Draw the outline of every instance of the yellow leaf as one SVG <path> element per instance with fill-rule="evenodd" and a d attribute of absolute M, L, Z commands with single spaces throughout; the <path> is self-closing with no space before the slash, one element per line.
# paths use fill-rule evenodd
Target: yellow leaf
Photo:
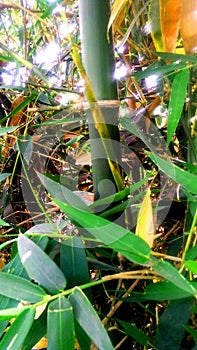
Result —
<path fill-rule="evenodd" d="M 149 6 L 148 19 L 150 26 L 151 34 L 155 47 L 156 51 L 164 51 L 162 36 L 161 28 L 160 15 L 160 2 L 157 0 L 153 0 Z"/>
<path fill-rule="evenodd" d="M 143 200 L 138 216 L 137 224 L 136 229 L 136 235 L 137 235 L 146 241 L 149 245 L 151 247 L 153 246 L 154 236 L 154 220 L 152 206 L 151 197 L 150 199 L 151 192 L 149 187 Z"/>
<path fill-rule="evenodd" d="M 39 350 L 46 348 L 47 348 L 47 340 L 45 337 L 41 339 L 33 348 L 33 350 L 38 350 L 41 349 Z"/>
<path fill-rule="evenodd" d="M 108 25 L 107 33 L 108 32 L 113 23 L 114 23 L 119 16 L 120 12 L 123 12 L 126 4 L 129 1 L 127 0 L 115 0 L 114 4 L 113 4 L 111 13 Z"/>

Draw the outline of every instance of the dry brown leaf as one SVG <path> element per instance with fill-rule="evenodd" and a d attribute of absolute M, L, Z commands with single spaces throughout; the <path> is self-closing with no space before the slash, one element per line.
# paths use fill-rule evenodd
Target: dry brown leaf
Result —
<path fill-rule="evenodd" d="M 17 113 L 11 118 L 10 119 L 8 123 L 8 126 L 18 126 L 26 122 L 27 116 L 26 111 L 27 107 L 26 107 Z M 14 100 L 12 104 L 11 111 L 12 111 L 20 104 L 26 99 L 26 97 L 21 95 L 22 96 L 19 96 Z"/>

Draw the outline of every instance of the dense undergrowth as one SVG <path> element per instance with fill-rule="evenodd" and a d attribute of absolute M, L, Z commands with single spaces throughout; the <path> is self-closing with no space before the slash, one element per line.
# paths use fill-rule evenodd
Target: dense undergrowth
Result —
<path fill-rule="evenodd" d="M 38 1 L 31 6 L 7 1 L 1 7 L 1 62 L 0 112 L 1 116 L 0 143 L 1 147 L 1 222 L 0 323 L 0 349 L 83 349 L 160 349 L 197 349 L 196 317 L 197 273 L 196 219 L 197 213 L 196 148 L 196 56 L 155 51 L 151 34 L 144 31 L 148 18 L 148 6 L 143 2 L 133 1 L 131 7 L 128 1 L 123 1 L 125 9 L 116 13 L 116 5 L 122 1 L 115 1 L 111 19 L 114 24 L 114 39 L 116 43 L 121 41 L 126 48 L 124 52 L 116 51 L 116 67 L 126 66 L 128 74 L 118 80 L 119 108 L 119 128 L 122 159 L 121 163 L 123 188 L 117 192 L 113 186 L 106 197 L 94 201 L 94 175 L 92 169 L 90 138 L 87 120 L 87 105 L 84 101 L 84 92 L 73 49 L 80 51 L 77 2 L 73 1 L 63 3 L 56 1 L 49 5 L 46 1 Z M 36 58 L 41 49 L 52 42 L 55 35 L 59 51 L 56 61 L 49 66 L 37 63 Z M 61 26 L 66 21 L 73 26 L 72 39 L 61 32 Z M 127 18 L 132 18 L 132 32 L 125 38 L 124 33 L 131 28 Z M 19 41 L 23 51 L 17 49 Z M 107 181 L 103 186 L 112 186 Z M 135 9 L 139 14 L 135 20 Z"/>

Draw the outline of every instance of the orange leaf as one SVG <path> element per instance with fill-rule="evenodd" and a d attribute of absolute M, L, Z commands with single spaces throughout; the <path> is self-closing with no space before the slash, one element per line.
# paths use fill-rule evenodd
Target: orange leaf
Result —
<path fill-rule="evenodd" d="M 162 37 L 163 41 L 164 51 L 170 52 L 174 52 L 176 45 L 179 30 L 180 10 L 180 0 L 160 0 L 160 15 L 161 27 Z M 187 0 L 183 0 L 183 2 L 187 2 Z"/>
<path fill-rule="evenodd" d="M 197 29 L 196 31 L 197 23 L 197 1 L 195 0 L 180 0 L 180 30 L 186 54 L 192 54 L 197 52 Z"/>

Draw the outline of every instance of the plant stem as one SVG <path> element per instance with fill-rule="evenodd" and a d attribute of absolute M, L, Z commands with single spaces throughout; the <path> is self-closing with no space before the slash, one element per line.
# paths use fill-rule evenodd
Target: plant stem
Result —
<path fill-rule="evenodd" d="M 121 178 L 121 171 L 120 167 L 121 161 L 121 155 L 118 125 L 118 106 L 114 107 L 112 102 L 118 100 L 117 91 L 117 85 L 114 76 L 115 68 L 112 37 L 109 31 L 109 42 L 107 38 L 107 27 L 110 15 L 110 0 L 79 0 L 79 6 L 80 28 L 83 64 L 92 88 L 101 110 L 104 120 L 95 125 L 95 116 L 90 110 L 87 114 L 88 118 L 93 172 L 94 192 L 95 200 L 103 198 L 120 190 L 123 186 L 120 180 L 116 181 L 119 175 L 114 176 L 113 172 L 113 168 L 110 162 L 116 165 L 115 171 L 120 174 L 119 179 Z M 107 141 L 100 131 L 100 130 L 107 129 Z M 100 101 L 106 101 L 101 108 Z M 116 156 L 114 160 L 114 152 Z"/>

